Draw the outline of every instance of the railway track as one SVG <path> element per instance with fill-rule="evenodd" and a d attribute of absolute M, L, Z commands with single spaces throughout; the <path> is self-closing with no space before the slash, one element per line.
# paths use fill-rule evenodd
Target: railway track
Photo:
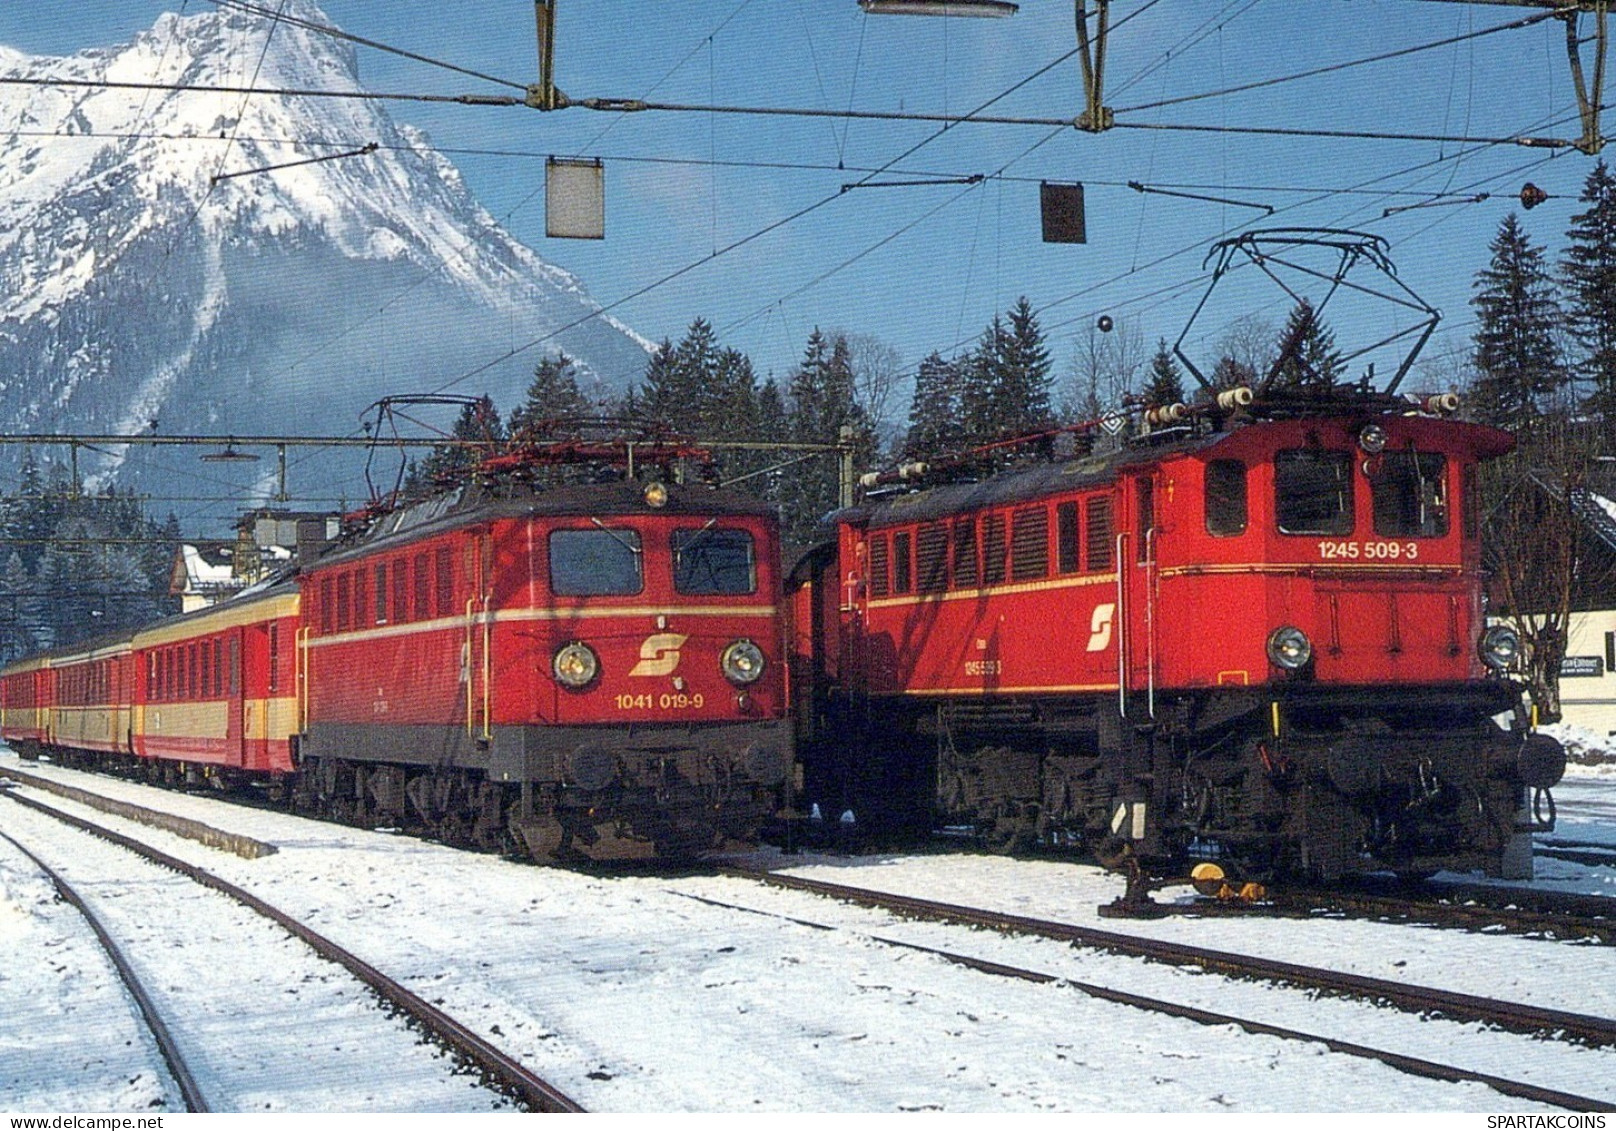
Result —
<path fill-rule="evenodd" d="M 1563 939 L 1616 943 L 1616 899 L 1581 894 L 1474 884 L 1427 883 L 1414 892 L 1372 884 L 1340 885 L 1325 890 L 1303 887 L 1283 888 L 1272 893 L 1273 904 L 1281 913 L 1302 917 L 1341 915 L 1473 931 L 1496 931 Z"/>
<path fill-rule="evenodd" d="M 187 1113 L 207 1113 L 211 1111 L 204 1095 L 152 996 L 106 925 L 65 878 L 12 836 L 0 831 L 0 837 L 34 865 L 50 882 L 61 899 L 76 910 L 97 939 L 134 1003 L 180 1093 Z"/>
<path fill-rule="evenodd" d="M 1593 1046 L 1616 1046 L 1616 1020 L 1330 970 L 1077 925 L 1008 914 L 805 878 L 740 868 L 726 868 L 720 873 L 755 880 L 774 886 L 813 893 L 913 918 L 970 925 L 1004 933 L 1029 935 L 1229 976 L 1277 982 L 1335 995 L 1391 1005 L 1412 1013 L 1485 1023 L 1512 1032 L 1574 1040 Z"/>
<path fill-rule="evenodd" d="M 1616 1102 L 1573 1093 L 1308 1032 L 1071 979 L 1065 976 L 998 962 L 944 949 L 861 931 L 860 935 L 880 945 L 923 953 L 987 975 L 1047 985 L 1057 984 L 1094 999 L 1209 1026 L 1234 1026 L 1250 1034 L 1323 1045 L 1335 1053 L 1374 1061 L 1410 1075 L 1451 1083 L 1480 1083 L 1506 1096 L 1580 1112 L 1616 1112 Z M 673 893 L 708 905 L 751 914 L 780 918 L 816 930 L 833 931 L 846 929 L 796 916 L 693 894 Z"/>
<path fill-rule="evenodd" d="M 146 861 L 176 871 L 197 884 L 224 895 L 270 921 L 303 942 L 319 956 L 339 966 L 376 994 L 386 1005 L 411 1019 L 434 1041 L 482 1076 L 487 1085 L 537 1112 L 581 1112 L 582 1106 L 458 1021 L 347 950 L 272 905 L 216 875 L 120 833 L 7 789 L 0 792 L 12 802 L 130 851 Z M 177 1082 L 190 1075 L 175 1049 L 170 1061 L 171 1040 L 158 1039 Z M 133 990 L 149 1023 L 155 1020 L 154 1033 L 161 1024 L 145 995 Z M 206 1103 L 199 1091 L 194 1095 L 181 1083 L 187 1105 Z M 112 955 L 117 950 L 100 927 L 91 926 Z M 122 971 L 129 964 L 121 954 L 113 959 Z M 63 896 L 80 907 L 77 896 Z M 189 1110 L 208 1110 L 204 1105 Z"/>

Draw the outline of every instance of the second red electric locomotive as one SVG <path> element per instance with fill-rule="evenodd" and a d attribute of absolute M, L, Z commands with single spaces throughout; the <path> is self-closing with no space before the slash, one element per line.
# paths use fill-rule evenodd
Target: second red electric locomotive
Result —
<path fill-rule="evenodd" d="M 1111 451 L 871 500 L 834 516 L 835 540 L 798 565 L 794 646 L 804 670 L 806 800 L 875 820 L 967 826 L 998 845 L 1080 844 L 1125 869 L 1170 875 L 1198 858 L 1220 860 L 1244 874 L 1480 869 L 1493 874 L 1529 874 L 1533 791 L 1548 791 L 1563 771 L 1563 754 L 1550 738 L 1530 733 L 1518 686 L 1504 677 L 1517 645 L 1509 631 L 1485 627 L 1477 513 L 1477 465 L 1511 448 L 1507 433 L 1415 411 L 1406 398 L 1341 395 L 1306 412 L 1258 403 L 1247 413 L 1219 412 Z"/>

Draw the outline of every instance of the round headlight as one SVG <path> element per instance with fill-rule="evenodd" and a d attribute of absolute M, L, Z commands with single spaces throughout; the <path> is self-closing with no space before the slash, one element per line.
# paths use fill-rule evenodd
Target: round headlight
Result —
<path fill-rule="evenodd" d="M 563 645 L 554 655 L 552 663 L 553 672 L 558 682 L 571 689 L 581 689 L 594 680 L 599 670 L 598 658 L 593 650 L 586 644 L 576 642 Z"/>
<path fill-rule="evenodd" d="M 1376 424 L 1368 424 L 1361 429 L 1358 438 L 1359 445 L 1364 452 L 1373 455 L 1381 452 L 1388 441 L 1388 434 L 1384 428 Z"/>
<path fill-rule="evenodd" d="M 1312 646 L 1306 634 L 1300 629 L 1290 626 L 1282 626 L 1269 635 L 1266 648 L 1268 657 L 1274 665 L 1288 671 L 1295 671 L 1305 667 L 1312 657 Z"/>
<path fill-rule="evenodd" d="M 643 491 L 643 498 L 647 505 L 656 508 L 664 507 L 668 501 L 669 495 L 667 487 L 662 482 L 654 481 L 647 484 Z"/>
<path fill-rule="evenodd" d="M 1479 654 L 1485 664 L 1496 671 L 1505 671 L 1514 665 L 1520 653 L 1520 639 L 1514 630 L 1506 626 L 1496 624 L 1486 629 L 1482 635 L 1479 644 Z"/>
<path fill-rule="evenodd" d="M 751 641 L 742 640 L 731 643 L 721 655 L 721 669 L 725 677 L 734 684 L 743 686 L 753 683 L 762 676 L 765 666 L 765 659 L 760 649 Z"/>

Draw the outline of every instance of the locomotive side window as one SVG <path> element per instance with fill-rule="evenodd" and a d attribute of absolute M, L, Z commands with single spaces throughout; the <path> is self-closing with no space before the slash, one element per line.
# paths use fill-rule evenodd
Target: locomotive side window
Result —
<path fill-rule="evenodd" d="M 1475 539 L 1479 533 L 1479 517 L 1478 472 L 1475 464 L 1465 464 L 1462 472 L 1461 507 L 1463 530 L 1463 536 L 1468 539 Z"/>
<path fill-rule="evenodd" d="M 868 564 L 870 591 L 872 597 L 879 598 L 887 596 L 890 591 L 890 551 L 888 537 L 884 534 L 872 536 L 869 542 L 869 555 Z"/>
<path fill-rule="evenodd" d="M 403 623 L 408 620 L 409 608 L 409 591 L 407 567 L 408 559 L 400 556 L 393 564 L 392 573 L 392 619 L 397 623 Z"/>
<path fill-rule="evenodd" d="M 437 616 L 451 616 L 454 612 L 453 547 L 443 546 L 437 549 L 435 557 L 436 605 Z"/>
<path fill-rule="evenodd" d="M 1065 574 L 1076 573 L 1080 568 L 1080 536 L 1078 504 L 1074 501 L 1059 503 L 1056 508 L 1057 530 L 1057 568 L 1059 573 Z"/>
<path fill-rule="evenodd" d="M 549 535 L 549 561 L 551 589 L 556 595 L 571 596 L 619 595 L 639 593 L 643 587 L 641 542 L 639 532 L 633 529 L 602 528 L 586 530 L 554 530 Z"/>
<path fill-rule="evenodd" d="M 672 535 L 675 591 L 695 595 L 749 594 L 756 591 L 756 563 L 752 536 L 744 530 L 704 527 L 697 529 L 675 529 Z"/>
<path fill-rule="evenodd" d="M 1044 577 L 1048 571 L 1048 510 L 1042 506 L 1018 508 L 1012 515 L 1012 545 L 1011 578 L 1018 581 Z"/>
<path fill-rule="evenodd" d="M 1217 536 L 1236 536 L 1245 532 L 1248 522 L 1247 491 L 1247 468 L 1243 462 L 1236 460 L 1214 460 L 1207 463 L 1205 473 L 1205 526 L 1207 533 Z"/>
<path fill-rule="evenodd" d="M 320 588 L 320 626 L 322 634 L 330 634 L 334 629 L 334 579 L 328 575 L 322 578 Z"/>
<path fill-rule="evenodd" d="M 1150 560 L 1153 552 L 1153 540 L 1151 536 L 1155 529 L 1154 514 L 1154 482 L 1148 477 L 1142 477 L 1136 480 L 1136 497 L 1139 533 L 1136 548 L 1138 562 L 1144 563 Z"/>
<path fill-rule="evenodd" d="M 351 579 L 349 574 L 344 573 L 337 579 L 336 626 L 339 631 L 351 628 Z"/>
<path fill-rule="evenodd" d="M 942 524 L 927 524 L 920 527 L 916 536 L 915 546 L 917 591 L 924 593 L 935 593 L 944 591 L 947 586 L 947 560 L 949 544 L 948 528 Z"/>
<path fill-rule="evenodd" d="M 893 593 L 906 594 L 910 592 L 912 587 L 911 560 L 911 544 L 912 536 L 907 532 L 900 532 L 893 535 L 894 580 Z"/>
<path fill-rule="evenodd" d="M 388 564 L 379 562 L 375 565 L 374 570 L 375 624 L 387 624 L 388 616 L 388 604 L 389 592 L 387 584 L 388 574 Z"/>
<path fill-rule="evenodd" d="M 1445 457 L 1438 453 L 1407 451 L 1385 451 L 1369 475 L 1371 490 L 1374 530 L 1377 535 L 1392 537 L 1442 537 L 1448 533 L 1449 525 Z"/>
<path fill-rule="evenodd" d="M 1351 452 L 1310 449 L 1280 450 L 1275 457 L 1276 519 L 1281 533 L 1312 535 L 1349 535 L 1354 529 Z"/>
<path fill-rule="evenodd" d="M 982 525 L 983 555 L 982 581 L 985 586 L 1002 583 L 1006 577 L 1006 518 L 1001 512 L 984 516 Z"/>
<path fill-rule="evenodd" d="M 953 528 L 953 585 L 958 588 L 976 588 L 980 577 L 975 521 L 971 517 L 957 520 Z"/>
<path fill-rule="evenodd" d="M 416 555 L 414 560 L 413 611 L 414 619 L 420 621 L 431 618 L 430 595 L 430 580 L 428 570 L 429 556 L 424 552 Z"/>
<path fill-rule="evenodd" d="M 1086 501 L 1085 518 L 1087 529 L 1087 537 L 1085 549 L 1085 562 L 1087 571 L 1092 572 L 1106 571 L 1112 568 L 1112 516 L 1111 501 L 1108 496 L 1097 496 Z"/>

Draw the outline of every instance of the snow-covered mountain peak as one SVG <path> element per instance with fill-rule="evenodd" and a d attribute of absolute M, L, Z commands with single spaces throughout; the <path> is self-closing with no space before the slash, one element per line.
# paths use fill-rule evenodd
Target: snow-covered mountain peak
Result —
<path fill-rule="evenodd" d="M 198 431 L 244 427 L 248 406 L 326 429 L 384 393 L 430 389 L 509 351 L 511 345 L 561 330 L 547 348 L 566 350 L 601 387 L 620 390 L 641 377 L 649 342 L 603 315 L 576 278 L 513 239 L 472 196 L 459 173 L 419 130 L 394 121 L 381 100 L 253 91 L 353 92 L 363 90 L 353 45 L 305 26 L 226 6 L 188 15 L 166 14 L 127 43 L 60 57 L 31 56 L 0 46 L 0 71 L 38 82 L 0 85 L 0 374 L 0 408 L 27 427 L 141 428 L 152 417 L 192 419 Z M 504 407 L 521 395 L 537 354 L 515 357 L 478 378 Z M 320 25 L 331 21 L 312 0 L 287 0 L 284 15 Z M 369 146 L 372 153 L 300 164 Z"/>

